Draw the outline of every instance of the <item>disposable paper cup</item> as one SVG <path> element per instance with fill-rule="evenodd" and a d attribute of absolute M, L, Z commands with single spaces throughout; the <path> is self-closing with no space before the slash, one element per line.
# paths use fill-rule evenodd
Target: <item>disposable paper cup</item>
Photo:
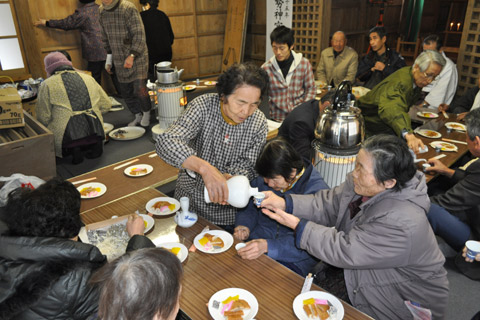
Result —
<path fill-rule="evenodd" d="M 242 248 L 246 246 L 246 244 L 244 243 L 239 243 L 235 245 L 235 248 L 237 251 Z"/>
<path fill-rule="evenodd" d="M 467 252 L 466 254 L 467 258 L 474 260 L 475 260 L 476 255 L 480 253 L 480 242 L 478 241 L 477 241 L 470 240 L 466 242 Z"/>
<path fill-rule="evenodd" d="M 256 206 L 260 206 L 261 202 L 264 200 L 265 196 L 265 194 L 263 193 L 258 193 L 254 195 L 254 203 Z"/>

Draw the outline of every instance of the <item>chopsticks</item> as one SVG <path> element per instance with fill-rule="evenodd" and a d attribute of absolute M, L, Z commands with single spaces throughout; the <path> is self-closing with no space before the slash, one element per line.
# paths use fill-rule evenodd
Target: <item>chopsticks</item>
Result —
<path fill-rule="evenodd" d="M 147 157 L 152 158 L 158 155 L 155 153 L 154 153 L 152 154 Z"/>
<path fill-rule="evenodd" d="M 137 159 L 132 160 L 121 165 L 114 167 L 113 170 L 116 170 L 126 166 L 135 162 L 139 161 L 138 157 Z"/>
<path fill-rule="evenodd" d="M 443 116 L 447 119 L 449 118 L 448 114 L 444 111 L 442 111 Z"/>
<path fill-rule="evenodd" d="M 445 154 L 442 154 L 438 155 L 434 157 L 431 158 L 435 159 L 440 159 L 444 157 L 446 157 L 446 155 Z"/>
<path fill-rule="evenodd" d="M 462 141 L 455 140 L 451 139 L 443 138 L 440 140 L 444 141 L 456 143 L 467 145 L 467 143 Z"/>
<path fill-rule="evenodd" d="M 313 282 L 313 278 L 311 273 L 309 273 L 306 277 L 304 283 L 302 287 L 301 293 L 307 292 L 310 291 Z"/>
<path fill-rule="evenodd" d="M 76 184 L 77 184 L 90 181 L 97 179 L 96 177 L 91 177 L 93 178 L 89 178 L 73 182 L 70 182 L 75 185 Z"/>

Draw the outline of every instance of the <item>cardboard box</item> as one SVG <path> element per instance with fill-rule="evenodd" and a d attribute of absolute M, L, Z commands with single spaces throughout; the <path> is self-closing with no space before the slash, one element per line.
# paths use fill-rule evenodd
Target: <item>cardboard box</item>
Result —
<path fill-rule="evenodd" d="M 24 128 L 12 128 L 0 130 L 0 157 L 1 161 L 0 170 L 0 176 L 10 176 L 14 173 L 21 173 L 25 175 L 32 175 L 47 180 L 56 176 L 56 164 L 53 134 L 44 126 L 31 117 L 28 113 L 25 113 L 25 121 L 26 123 Z"/>
<path fill-rule="evenodd" d="M 34 118 L 36 119 L 36 108 L 37 98 L 36 98 L 31 101 L 24 101 L 22 102 L 23 110 L 28 113 Z"/>
<path fill-rule="evenodd" d="M 25 122 L 24 118 L 22 105 L 20 96 L 15 88 L 10 87 L 6 88 L 0 89 L 0 129 L 8 128 L 21 127 L 25 127 Z"/>

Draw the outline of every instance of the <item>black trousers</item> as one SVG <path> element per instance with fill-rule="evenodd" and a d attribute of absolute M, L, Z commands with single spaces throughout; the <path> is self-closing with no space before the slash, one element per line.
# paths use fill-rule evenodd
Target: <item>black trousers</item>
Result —
<path fill-rule="evenodd" d="M 105 67 L 105 61 L 88 61 L 88 63 L 87 70 L 91 72 L 92 73 L 92 77 L 101 85 L 101 76 L 103 71 Z"/>

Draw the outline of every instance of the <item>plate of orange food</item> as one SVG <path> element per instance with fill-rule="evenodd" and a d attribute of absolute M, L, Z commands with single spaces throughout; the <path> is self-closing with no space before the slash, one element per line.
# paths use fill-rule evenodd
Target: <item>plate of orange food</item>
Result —
<path fill-rule="evenodd" d="M 167 197 L 157 197 L 147 202 L 146 207 L 147 212 L 151 213 L 154 215 L 158 215 L 163 216 L 172 214 L 179 210 L 180 206 L 180 205 L 179 201 L 173 198 Z"/>
<path fill-rule="evenodd" d="M 309 291 L 300 294 L 294 299 L 293 306 L 294 312 L 298 319 L 303 320 L 317 319 L 326 320 L 341 320 L 344 316 L 344 309 L 342 303 L 336 297 L 329 293 L 320 291 Z"/>
<path fill-rule="evenodd" d="M 204 84 L 208 86 L 213 86 L 217 84 L 217 82 L 215 81 L 205 81 Z"/>
<path fill-rule="evenodd" d="M 441 141 L 434 141 L 430 143 L 431 146 L 436 149 L 440 149 L 441 151 L 454 152 L 458 151 L 458 149 L 456 145 L 447 142 Z"/>
<path fill-rule="evenodd" d="M 149 232 L 153 227 L 155 225 L 155 221 L 154 220 L 151 216 L 144 214 L 139 214 L 139 216 L 141 216 L 143 218 L 145 227 L 144 232 L 145 234 Z"/>
<path fill-rule="evenodd" d="M 445 124 L 446 128 L 453 130 L 462 131 L 466 131 L 466 126 L 463 124 L 456 122 L 448 122 L 446 123 Z"/>
<path fill-rule="evenodd" d="M 425 118 L 437 118 L 440 116 L 437 113 L 425 111 L 420 111 L 418 113 L 417 111 L 417 115 L 420 117 Z"/>
<path fill-rule="evenodd" d="M 101 196 L 106 192 L 107 188 L 104 184 L 96 182 L 90 182 L 92 183 L 87 183 L 77 187 L 77 189 L 80 193 L 82 199 L 87 199 L 96 198 Z"/>
<path fill-rule="evenodd" d="M 179 262 L 184 262 L 188 255 L 188 250 L 182 243 L 172 242 L 167 242 L 169 243 L 164 243 L 156 244 L 157 247 L 166 249 L 167 250 L 174 254 L 181 261 Z"/>
<path fill-rule="evenodd" d="M 127 167 L 124 171 L 124 172 L 127 176 L 134 177 L 141 177 L 149 174 L 153 171 L 153 167 L 151 165 L 143 164 L 137 164 L 139 165 L 134 165 Z"/>
<path fill-rule="evenodd" d="M 231 234 L 225 231 L 221 230 L 211 230 L 200 233 L 194 239 L 194 244 L 197 249 L 205 253 L 215 254 L 224 252 L 228 250 L 233 244 L 233 238 Z"/>
<path fill-rule="evenodd" d="M 424 137 L 429 138 L 435 139 L 436 138 L 440 138 L 443 136 L 438 132 L 433 130 L 425 129 L 418 129 L 414 132 Z"/>
<path fill-rule="evenodd" d="M 210 299 L 208 303 L 208 309 L 211 316 L 214 320 L 221 320 L 236 319 L 249 320 L 254 318 L 258 311 L 258 302 L 254 295 L 245 289 L 237 288 L 226 288 L 215 293 Z"/>
<path fill-rule="evenodd" d="M 187 86 L 183 86 L 183 89 L 188 92 L 192 91 L 196 89 L 196 85 L 185 85 Z"/>

